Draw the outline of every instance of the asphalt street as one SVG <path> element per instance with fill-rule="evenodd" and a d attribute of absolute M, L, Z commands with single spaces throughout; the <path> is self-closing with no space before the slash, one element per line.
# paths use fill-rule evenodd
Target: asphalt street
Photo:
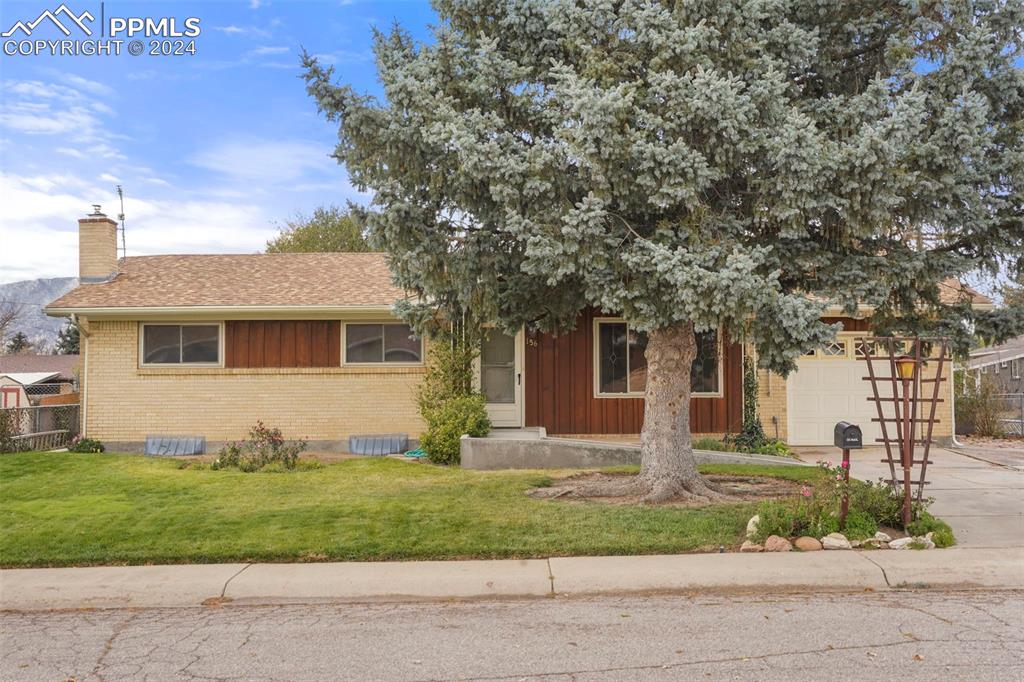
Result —
<path fill-rule="evenodd" d="M 5 613 L 0 616 L 0 678 L 7 681 L 76 680 L 530 680 L 679 680 L 683 679 L 830 680 L 898 679 L 903 680 L 1024 680 L 1024 592 L 895 591 L 851 594 L 615 597 L 484 602 L 354 605 L 326 604 L 250 606 L 226 605 L 196 608 Z"/>

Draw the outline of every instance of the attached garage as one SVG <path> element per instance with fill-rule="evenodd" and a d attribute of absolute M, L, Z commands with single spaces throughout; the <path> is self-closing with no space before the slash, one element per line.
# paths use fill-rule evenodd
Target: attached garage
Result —
<path fill-rule="evenodd" d="M 882 436 L 879 424 L 871 419 L 877 416 L 875 404 L 867 399 L 871 394 L 870 382 L 861 379 L 868 374 L 866 364 L 860 357 L 859 339 L 864 335 L 842 334 L 835 341 L 798 360 L 798 369 L 788 377 L 787 388 L 788 442 L 792 445 L 831 445 L 833 441 L 833 429 L 836 422 L 847 421 L 857 424 L 862 428 L 865 444 L 873 443 Z"/>

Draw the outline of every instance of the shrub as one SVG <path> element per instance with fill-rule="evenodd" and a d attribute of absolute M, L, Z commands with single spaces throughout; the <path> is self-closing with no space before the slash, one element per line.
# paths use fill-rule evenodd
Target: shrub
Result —
<path fill-rule="evenodd" d="M 692 446 L 694 449 L 715 451 L 731 451 L 730 446 L 725 442 L 713 438 L 703 437 L 693 441 Z"/>
<path fill-rule="evenodd" d="M 750 449 L 739 449 L 740 452 L 778 456 L 793 457 L 794 455 L 792 451 L 787 444 L 780 440 L 774 439 L 766 439 L 765 442 L 758 446 Z"/>
<path fill-rule="evenodd" d="M 427 454 L 427 458 L 432 462 L 440 464 L 458 464 L 460 460 L 460 437 L 465 434 L 474 437 L 486 436 L 492 425 L 487 415 L 483 395 L 471 395 L 454 398 L 445 402 L 440 408 L 428 411 L 427 428 L 420 440 L 420 446 Z"/>
<path fill-rule="evenodd" d="M 931 531 L 933 534 L 932 539 L 937 547 L 949 547 L 955 544 L 955 539 L 951 527 L 945 522 L 935 517 L 926 510 L 921 510 L 918 514 L 916 520 L 909 524 L 906 529 L 908 534 L 916 537 L 925 535 Z"/>
<path fill-rule="evenodd" d="M 9 453 L 16 452 L 22 449 L 21 441 L 15 440 L 15 437 L 19 435 L 18 424 L 21 414 L 21 410 L 10 408 L 8 409 L 0 409 L 0 453 Z"/>
<path fill-rule="evenodd" d="M 958 433 L 962 433 L 990 437 L 1000 437 L 1005 434 L 1001 420 L 1003 405 L 995 382 L 991 376 L 983 376 L 980 382 L 975 383 L 967 379 L 956 383 L 958 391 L 955 399 Z"/>
<path fill-rule="evenodd" d="M 864 540 L 873 537 L 878 529 L 878 525 L 874 519 L 867 513 L 861 510 L 854 509 L 850 511 L 847 516 L 844 529 L 841 532 L 850 540 Z"/>
<path fill-rule="evenodd" d="M 895 495 L 889 485 L 880 479 L 877 483 L 856 481 L 850 486 L 849 495 L 849 509 L 863 511 L 879 525 L 897 527 L 902 524 L 902 490 Z"/>
<path fill-rule="evenodd" d="M 267 427 L 259 420 L 256 425 L 250 429 L 249 438 L 243 441 L 229 443 L 219 451 L 217 457 L 211 464 L 211 469 L 217 470 L 229 468 L 235 468 L 248 473 L 263 470 L 270 465 L 274 465 L 277 470 L 294 470 L 298 464 L 299 456 L 307 447 L 307 442 L 303 439 L 287 444 L 280 429 Z"/>
<path fill-rule="evenodd" d="M 792 505 L 787 501 L 772 501 L 761 502 L 757 511 L 759 518 L 757 525 L 757 530 L 753 538 L 757 542 L 762 542 L 771 535 L 777 535 L 783 537 L 789 537 L 796 534 L 794 527 L 795 513 Z"/>
<path fill-rule="evenodd" d="M 757 413 L 758 393 L 758 383 L 754 358 L 745 356 L 743 366 L 743 415 L 741 432 L 733 438 L 733 442 L 739 451 L 754 451 L 768 443 L 768 439 L 764 431 L 762 423 Z"/>
<path fill-rule="evenodd" d="M 79 435 L 74 437 L 68 447 L 68 452 L 83 453 L 101 453 L 105 451 L 105 447 L 100 440 L 85 438 Z"/>
<path fill-rule="evenodd" d="M 431 413 L 438 410 L 451 400 L 473 394 L 474 378 L 474 361 L 478 353 L 479 345 L 450 338 L 440 338 L 429 345 L 427 370 L 417 390 L 416 397 L 418 408 L 425 421 L 429 422 Z"/>
<path fill-rule="evenodd" d="M 885 483 L 872 484 L 856 480 L 846 481 L 844 468 L 828 462 L 819 462 L 820 476 L 808 485 L 803 486 L 800 496 L 792 499 L 761 502 L 757 511 L 760 517 L 754 540 L 762 542 L 771 534 L 787 537 L 806 535 L 819 538 L 839 530 L 839 513 L 844 492 L 849 494 L 849 509 L 843 534 L 850 540 L 863 540 L 874 536 L 880 525 L 899 527 L 902 517 L 902 495 L 893 492 Z M 913 504 L 912 509 L 916 521 L 908 526 L 908 532 L 915 536 L 933 532 L 933 540 L 938 547 L 952 546 L 954 539 L 948 525 L 926 511 L 932 500 L 928 499 Z"/>

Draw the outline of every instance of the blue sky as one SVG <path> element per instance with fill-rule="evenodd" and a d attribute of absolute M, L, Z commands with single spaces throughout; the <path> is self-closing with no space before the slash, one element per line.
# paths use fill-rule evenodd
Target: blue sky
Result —
<path fill-rule="evenodd" d="M 202 22 L 195 55 L 159 56 L 122 54 L 118 56 L 0 55 L 0 197 L 4 209 L 0 227 L 0 282 L 77 274 L 77 219 L 99 202 L 109 216 L 118 213 L 114 185 L 124 185 L 128 254 L 259 251 L 276 231 L 275 224 L 322 204 L 366 200 L 349 186 L 344 169 L 328 157 L 336 140 L 335 127 L 317 114 L 314 102 L 305 93 L 298 63 L 301 46 L 336 66 L 338 77 L 367 92 L 378 92 L 369 44 L 372 25 L 387 28 L 395 19 L 421 38 L 434 18 L 428 3 L 411 0 L 380 1 L 326 0 L 319 2 L 247 0 L 211 2 L 125 2 L 109 0 L 103 4 L 106 17 L 198 17 Z M 58 6 L 60 2 L 4 0 L 0 6 L 0 32 Z M 67 0 L 68 7 L 78 15 L 87 10 L 100 19 L 100 2 Z M 64 38 L 54 26 L 41 24 L 31 38 Z"/>

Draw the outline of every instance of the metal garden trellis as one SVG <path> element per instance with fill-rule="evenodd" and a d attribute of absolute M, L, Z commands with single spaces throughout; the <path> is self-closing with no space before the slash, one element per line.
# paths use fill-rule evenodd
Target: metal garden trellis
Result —
<path fill-rule="evenodd" d="M 878 416 L 871 420 L 880 424 L 882 438 L 876 440 L 884 445 L 891 476 L 888 482 L 895 491 L 902 485 L 904 495 L 902 515 L 905 526 L 911 522 L 912 487 L 916 485 L 916 500 L 921 502 L 924 487 L 929 482 L 925 479 L 934 425 L 940 421 L 935 417 L 937 404 L 945 401 L 940 396 L 940 387 L 946 379 L 943 373 L 949 360 L 947 339 L 939 337 L 867 337 L 862 340 L 862 358 L 867 362 L 868 376 L 862 378 L 871 382 L 872 396 L 867 399 L 875 403 Z M 922 377 L 924 364 L 935 362 L 935 372 L 933 377 Z M 921 459 L 915 459 L 915 445 L 924 445 Z M 913 481 L 915 465 L 919 465 L 919 476 Z M 886 386 L 891 387 L 891 395 L 880 389 Z M 895 434 L 891 435 L 889 425 L 894 425 Z M 897 464 L 902 474 L 897 478 Z M 932 387 L 929 393 L 924 386 Z M 882 361 L 876 368 L 875 361 Z"/>

